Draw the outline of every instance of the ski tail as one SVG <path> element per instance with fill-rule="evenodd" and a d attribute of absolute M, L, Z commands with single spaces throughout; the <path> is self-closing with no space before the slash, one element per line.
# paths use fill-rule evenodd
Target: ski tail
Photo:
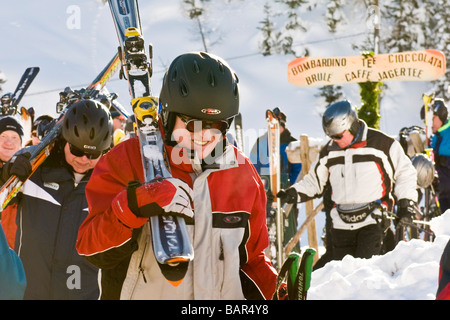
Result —
<path fill-rule="evenodd" d="M 291 299 L 291 295 L 293 291 L 295 283 L 296 277 L 300 264 L 301 256 L 297 253 L 291 253 L 282 265 L 278 275 L 277 280 L 276 290 L 273 296 L 273 300 L 278 300 L 284 296 L 287 293 L 289 299 Z M 282 284 L 286 280 L 287 292 L 283 292 L 282 292 Z"/>
<path fill-rule="evenodd" d="M 30 67 L 26 69 L 18 83 L 18 84 L 11 98 L 11 103 L 7 110 L 2 109 L 3 115 L 13 115 L 17 113 L 17 108 L 22 99 L 33 81 L 41 69 L 38 67 Z"/>
<path fill-rule="evenodd" d="M 276 290 L 273 296 L 273 300 L 279 300 L 286 293 L 282 291 L 282 285 L 285 281 L 287 289 L 287 298 L 284 300 L 306 300 L 307 292 L 310 288 L 311 276 L 312 272 L 313 258 L 316 252 L 314 249 L 308 247 L 302 255 L 292 252 L 284 262 L 280 270 L 277 280 Z"/>
<path fill-rule="evenodd" d="M 300 265 L 294 287 L 296 291 L 293 293 L 296 300 L 306 300 L 308 291 L 310 287 L 314 255 L 316 254 L 316 250 L 312 248 L 307 248 L 302 256 Z"/>
<path fill-rule="evenodd" d="M 119 55 L 122 62 L 121 77 L 127 78 L 131 98 L 131 102 L 141 148 L 141 153 L 144 171 L 145 182 L 149 182 L 158 177 L 170 177 L 171 173 L 166 165 L 166 155 L 158 122 L 159 114 L 159 99 L 152 96 L 150 78 L 152 73 L 151 60 L 152 52 L 149 46 L 150 61 L 145 52 L 137 0 L 108 0 L 119 41 Z M 169 216 L 162 220 L 161 217 L 151 217 L 150 222 L 152 233 L 152 243 L 155 256 L 162 273 L 171 284 L 176 286 L 183 280 L 187 270 L 188 262 L 193 259 L 193 248 L 190 242 L 184 219 L 176 216 Z M 145 129 L 144 120 L 151 122 Z M 168 239 L 170 239 L 171 249 L 168 248 Z"/>

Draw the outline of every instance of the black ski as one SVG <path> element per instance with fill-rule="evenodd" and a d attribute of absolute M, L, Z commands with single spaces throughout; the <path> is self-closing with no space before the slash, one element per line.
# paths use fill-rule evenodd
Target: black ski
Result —
<path fill-rule="evenodd" d="M 40 67 L 28 67 L 25 71 L 20 80 L 14 92 L 10 97 L 8 103 L 3 104 L 2 100 L 2 116 L 9 115 L 15 115 L 17 112 L 17 108 L 20 102 L 34 79 L 40 71 Z"/>
<path fill-rule="evenodd" d="M 149 60 L 145 51 L 137 0 L 108 0 L 110 7 L 120 44 L 119 52 L 122 62 L 121 76 L 127 78 L 131 97 L 131 103 L 135 117 L 140 144 L 144 171 L 145 182 L 149 182 L 158 177 L 170 177 L 171 173 L 166 165 L 166 158 L 165 151 L 158 122 L 159 102 L 158 98 L 152 96 L 150 79 L 152 71 L 151 61 L 152 55 L 152 50 L 149 46 Z M 184 219 L 173 215 L 150 217 L 153 251 L 162 273 L 171 284 L 178 285 L 184 277 L 189 263 L 193 258 L 193 249 L 187 231 Z M 171 239 L 169 247 L 166 239 Z"/>
<path fill-rule="evenodd" d="M 61 114 L 58 118 L 53 120 L 49 125 L 49 130 L 40 142 L 36 145 L 26 149 L 26 150 L 30 152 L 30 162 L 32 166 L 32 171 L 31 176 L 34 172 L 44 161 L 48 157 L 61 130 L 64 118 L 72 103 L 81 98 L 90 98 L 94 99 L 98 93 L 100 89 L 104 87 L 107 81 L 111 78 L 118 63 L 118 58 L 116 55 L 94 80 L 88 88 L 78 91 L 74 91 L 70 88 L 66 88 L 65 91 L 60 93 L 60 100 L 57 104 L 57 112 Z M 17 176 L 11 176 L 1 188 L 0 191 L 0 201 L 1 205 L 0 212 L 4 209 L 17 193 L 23 184 Z"/>

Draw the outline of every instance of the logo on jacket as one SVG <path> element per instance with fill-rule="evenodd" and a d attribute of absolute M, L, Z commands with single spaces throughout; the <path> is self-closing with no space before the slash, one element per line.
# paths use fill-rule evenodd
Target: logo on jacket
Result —
<path fill-rule="evenodd" d="M 239 216 L 235 215 L 231 215 L 229 216 L 225 216 L 223 219 L 224 222 L 228 224 L 234 224 L 239 222 L 243 219 Z"/>
<path fill-rule="evenodd" d="M 50 182 L 44 182 L 43 186 L 47 188 L 48 188 L 55 190 L 59 190 L 59 185 L 58 183 Z"/>

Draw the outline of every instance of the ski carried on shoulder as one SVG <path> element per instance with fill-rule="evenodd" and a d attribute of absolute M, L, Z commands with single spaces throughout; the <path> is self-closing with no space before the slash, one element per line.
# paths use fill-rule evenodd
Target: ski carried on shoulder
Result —
<path fill-rule="evenodd" d="M 171 176 L 166 160 L 165 150 L 158 123 L 159 115 L 159 98 L 152 96 L 150 79 L 152 72 L 151 60 L 153 51 L 149 45 L 149 60 L 145 52 L 144 44 L 137 0 L 108 0 L 119 40 L 119 52 L 122 62 L 121 76 L 127 78 L 131 99 L 131 104 L 135 118 L 141 149 L 141 153 L 144 171 L 145 182 L 149 182 L 157 178 L 163 178 Z M 171 215 L 161 215 L 150 218 L 153 251 L 162 273 L 172 285 L 177 286 L 184 278 L 189 263 L 193 258 L 193 249 L 187 231 L 185 221 L 182 217 Z"/>
<path fill-rule="evenodd" d="M 281 267 L 277 280 L 276 290 L 273 296 L 272 300 L 280 300 L 280 298 L 286 300 L 306 300 L 308 291 L 310 287 L 313 261 L 313 258 L 316 252 L 314 249 L 308 247 L 302 255 L 294 252 L 290 254 Z M 287 292 L 281 292 L 282 283 L 286 283 L 286 287 Z"/>
<path fill-rule="evenodd" d="M 9 102 L 8 100 L 6 104 L 2 100 L 2 116 L 9 115 L 15 115 L 17 112 L 17 108 L 20 102 L 33 81 L 41 69 L 38 67 L 30 67 L 26 69 L 18 83 L 16 88 L 13 94 L 9 98 Z"/>
<path fill-rule="evenodd" d="M 107 81 L 112 77 L 116 65 L 117 67 L 117 59 L 115 56 L 108 64 L 98 75 L 87 89 L 76 91 L 66 87 L 65 91 L 60 93 L 60 100 L 56 106 L 57 112 L 61 114 L 58 118 L 53 120 L 49 125 L 50 129 L 39 143 L 37 145 L 21 150 L 29 151 L 30 155 L 30 163 L 32 167 L 32 172 L 27 180 L 43 162 L 49 156 L 50 152 L 54 146 L 56 139 L 59 136 L 67 110 L 69 110 L 72 103 L 80 99 L 95 99 L 101 89 L 105 86 Z M 0 212 L 4 209 L 14 197 L 24 183 L 17 177 L 13 175 L 3 185 L 0 190 L 0 201 L 1 205 Z"/>

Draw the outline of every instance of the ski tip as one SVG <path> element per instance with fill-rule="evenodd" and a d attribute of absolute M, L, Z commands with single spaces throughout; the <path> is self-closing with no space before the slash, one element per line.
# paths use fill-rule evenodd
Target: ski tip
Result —
<path fill-rule="evenodd" d="M 181 284 L 181 282 L 184 280 L 182 279 L 178 280 L 175 281 L 173 280 L 168 280 L 168 281 L 172 286 L 176 287 Z"/>
<path fill-rule="evenodd" d="M 165 264 L 158 263 L 161 272 L 166 279 L 169 283 L 176 287 L 181 284 L 184 278 L 188 268 L 189 262 L 187 261 L 185 262 L 181 262 L 177 264 L 171 264 L 173 265 Z"/>

